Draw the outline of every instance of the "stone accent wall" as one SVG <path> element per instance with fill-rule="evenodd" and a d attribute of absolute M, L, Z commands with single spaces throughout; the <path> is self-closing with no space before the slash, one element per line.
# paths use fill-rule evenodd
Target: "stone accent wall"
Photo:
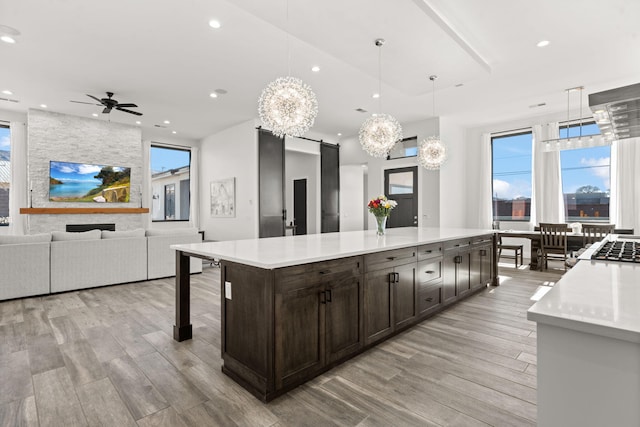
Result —
<path fill-rule="evenodd" d="M 95 207 L 90 203 L 49 202 L 49 161 L 55 161 L 131 167 L 131 194 L 129 203 L 110 203 L 101 207 L 140 207 L 143 164 L 141 131 L 138 127 L 45 111 L 30 109 L 28 115 L 28 177 L 30 189 L 31 207 Z M 147 222 L 146 214 L 101 214 L 97 215 L 28 215 L 28 233 L 32 234 L 57 230 L 64 231 L 66 224 L 93 223 L 116 223 L 116 230 L 127 230 L 137 228 L 144 228 Z"/>

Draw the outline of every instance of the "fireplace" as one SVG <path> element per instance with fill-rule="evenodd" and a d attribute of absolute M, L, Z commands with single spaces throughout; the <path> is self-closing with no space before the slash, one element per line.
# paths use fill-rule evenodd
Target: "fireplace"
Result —
<path fill-rule="evenodd" d="M 101 224 L 66 224 L 66 232 L 83 232 L 92 230 L 96 229 L 101 230 L 115 231 L 115 223 L 105 223 Z"/>

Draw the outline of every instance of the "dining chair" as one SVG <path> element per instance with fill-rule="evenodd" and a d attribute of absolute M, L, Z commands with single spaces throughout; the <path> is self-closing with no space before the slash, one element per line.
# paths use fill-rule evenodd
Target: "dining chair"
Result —
<path fill-rule="evenodd" d="M 601 240 L 608 234 L 614 233 L 615 225 L 613 224 L 582 224 L 583 240 L 583 247 Z"/>
<path fill-rule="evenodd" d="M 568 229 L 567 224 L 544 223 L 540 223 L 540 240 L 541 252 L 544 263 L 545 269 L 548 269 L 548 262 L 549 258 L 558 260 L 562 260 L 565 272 L 567 268 L 567 235 Z"/>
<path fill-rule="evenodd" d="M 502 237 L 498 232 L 498 240 L 497 244 L 498 260 L 502 257 L 516 260 L 515 261 L 515 268 L 518 269 L 518 260 L 520 260 L 520 265 L 523 265 L 523 245 L 511 244 L 502 244 Z M 502 250 L 510 250 L 514 251 L 513 255 L 509 254 L 502 255 Z"/>

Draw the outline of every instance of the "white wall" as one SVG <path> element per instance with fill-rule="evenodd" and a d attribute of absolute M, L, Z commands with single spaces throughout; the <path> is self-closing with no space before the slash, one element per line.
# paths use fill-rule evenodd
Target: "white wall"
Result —
<path fill-rule="evenodd" d="M 258 147 L 256 125 L 254 119 L 237 125 L 205 138 L 201 141 L 200 157 L 200 191 L 198 196 L 200 201 L 200 229 L 205 231 L 205 239 L 210 240 L 229 240 L 257 238 L 259 229 L 258 218 Z M 236 177 L 236 216 L 232 218 L 211 218 L 210 205 L 210 182 L 229 177 Z"/>
<path fill-rule="evenodd" d="M 293 181 L 297 179 L 307 179 L 307 234 L 314 234 L 319 232 L 318 224 L 320 219 L 318 199 L 319 199 L 320 163 L 319 149 L 317 154 L 310 154 L 297 151 L 285 150 L 285 207 L 287 211 L 286 225 L 293 221 L 294 216 L 293 195 Z M 318 146 L 316 142 L 308 141 L 306 142 Z"/>
<path fill-rule="evenodd" d="M 463 127 L 446 117 L 440 117 L 440 138 L 447 148 L 448 152 L 447 161 L 440 167 L 440 203 L 439 207 L 440 217 L 440 227 L 467 227 L 467 211 L 474 209 L 468 207 L 467 199 L 469 193 L 473 193 L 477 182 L 467 183 L 466 179 L 468 163 L 474 161 L 466 156 L 467 144 Z"/>
<path fill-rule="evenodd" d="M 340 231 L 356 231 L 365 229 L 365 217 L 363 214 L 363 204 L 365 204 L 365 188 L 364 190 L 365 168 L 361 165 L 342 165 L 340 168 Z"/>
<path fill-rule="evenodd" d="M 417 157 L 387 160 L 370 156 L 362 150 L 357 136 L 346 138 L 340 143 L 340 166 L 351 165 L 366 166 L 367 170 L 366 178 L 367 188 L 364 199 L 361 203 L 362 212 L 366 212 L 366 203 L 370 199 L 384 193 L 384 170 L 404 167 L 417 166 Z M 418 166 L 419 204 L 418 208 L 419 226 L 438 226 L 440 222 L 440 171 L 430 171 Z M 404 137 L 417 136 L 419 141 L 438 132 L 438 118 L 402 124 Z M 367 215 L 367 229 L 372 229 L 376 227 L 373 215 Z M 348 193 L 345 192 L 344 197 L 348 197 Z"/>

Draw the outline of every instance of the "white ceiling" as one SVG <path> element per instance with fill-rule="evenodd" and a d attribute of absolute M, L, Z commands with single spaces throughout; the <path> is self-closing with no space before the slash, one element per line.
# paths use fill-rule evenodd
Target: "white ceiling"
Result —
<path fill-rule="evenodd" d="M 404 123 L 432 117 L 432 86 L 427 76 L 436 74 L 436 115 L 451 117 L 469 127 L 567 110 L 565 89 L 584 85 L 586 94 L 640 82 L 640 0 L 491 0 L 289 0 L 287 15 L 287 0 L 118 0 L 100 1 L 74 0 L 0 0 L 0 23 L 20 30 L 16 45 L 0 43 L 0 91 L 10 89 L 18 103 L 0 101 L 0 109 L 22 111 L 46 104 L 49 110 L 88 117 L 102 108 L 68 101 L 92 102 L 87 93 L 101 98 L 110 90 L 118 101 L 137 104 L 146 134 L 172 135 L 197 140 L 235 124 L 257 117 L 257 99 L 267 83 L 289 72 L 309 83 L 318 97 L 319 109 L 314 132 L 353 135 L 368 115 L 354 111 L 359 107 L 377 113 L 379 103 L 370 96 L 378 90 L 378 52 L 373 40 L 380 37 L 387 40 L 382 50 L 382 110 Z M 98 119 L 133 124 L 138 117 L 117 111 Z M 208 93 L 221 88 L 229 93 L 212 100 Z M 216 31 L 208 26 L 209 19 L 219 20 L 223 26 Z M 538 49 L 536 42 L 546 39 L 552 44 Z M 153 127 L 170 119 L 166 129 Z M 322 67 L 319 73 L 310 72 L 313 65 Z M 528 106 L 546 102 L 546 106 L 533 109 Z M 289 66 L 287 59 L 287 33 L 289 37 Z"/>

